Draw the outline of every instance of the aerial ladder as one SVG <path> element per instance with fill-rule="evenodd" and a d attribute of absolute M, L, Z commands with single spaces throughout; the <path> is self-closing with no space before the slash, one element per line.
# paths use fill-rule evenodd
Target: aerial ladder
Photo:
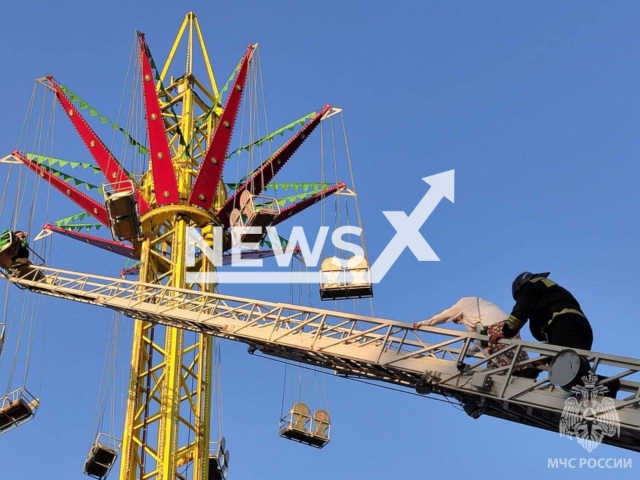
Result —
<path fill-rule="evenodd" d="M 539 379 L 526 379 L 513 374 L 520 368 L 556 358 L 564 350 L 560 347 L 518 340 L 502 340 L 508 347 L 492 355 L 476 352 L 471 348 L 474 341 L 488 341 L 484 335 L 434 327 L 415 329 L 407 323 L 323 309 L 190 290 L 51 268 L 33 266 L 30 274 L 2 276 L 18 287 L 36 293 L 112 309 L 137 321 L 166 326 L 248 344 L 248 353 L 259 353 L 332 370 L 336 375 L 353 378 L 362 378 L 417 389 L 418 393 L 440 395 L 458 400 L 469 415 L 475 418 L 485 415 L 557 432 L 567 400 L 571 394 L 553 384 L 551 376 L 543 373 Z M 578 350 L 602 385 L 620 382 L 619 398 L 612 401 L 620 423 L 619 435 L 605 436 L 602 442 L 640 453 L 640 382 L 628 379 L 640 372 L 640 359 Z M 516 351 L 510 364 L 493 368 L 489 361 L 509 350 Z M 529 360 L 518 361 L 519 352 L 528 352 Z"/>

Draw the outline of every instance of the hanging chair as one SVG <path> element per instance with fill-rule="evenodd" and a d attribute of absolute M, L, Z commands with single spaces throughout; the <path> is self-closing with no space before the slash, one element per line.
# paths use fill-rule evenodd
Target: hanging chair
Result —
<path fill-rule="evenodd" d="M 284 438 L 318 448 L 322 448 L 329 443 L 329 434 L 330 426 L 328 413 L 323 410 L 317 410 L 312 417 L 308 406 L 302 402 L 297 402 L 289 412 L 280 420 L 280 436 Z"/>
<path fill-rule="evenodd" d="M 239 243 L 262 243 L 267 234 L 267 228 L 272 226 L 276 218 L 280 213 L 280 207 L 276 199 L 267 197 L 252 195 L 249 191 L 245 191 L 241 194 L 239 208 L 232 211 L 230 219 L 230 226 L 238 229 L 239 233 Z M 252 227 L 259 227 L 260 233 L 254 233 L 247 230 Z"/>
<path fill-rule="evenodd" d="M 8 270 L 11 268 L 12 263 L 13 263 L 11 259 L 15 253 L 17 246 L 13 232 L 9 230 L 5 230 L 0 236 L 0 265 L 3 269 Z"/>
<path fill-rule="evenodd" d="M 320 439 L 325 439 L 328 443 L 330 436 L 330 416 L 326 410 L 319 409 L 314 412 L 313 417 L 313 430 L 314 436 Z"/>
<path fill-rule="evenodd" d="M 39 405 L 39 400 L 29 393 L 24 386 L 8 394 L 0 400 L 0 434 L 4 433 L 25 423 L 34 417 Z"/>
<path fill-rule="evenodd" d="M 93 478 L 102 480 L 108 476 L 117 458 L 121 445 L 120 440 L 104 433 L 99 433 L 96 439 L 90 449 L 83 467 L 83 473 Z"/>
<path fill-rule="evenodd" d="M 346 266 L 342 267 L 340 261 L 337 257 L 326 258 L 321 265 L 321 270 L 320 293 L 321 300 L 338 300 L 367 298 L 373 296 L 373 290 L 371 282 L 370 268 L 367 260 L 362 256 L 352 256 L 347 262 Z"/>
<path fill-rule="evenodd" d="M 211 442 L 210 446 L 209 461 L 209 467 L 208 480 L 225 480 L 227 476 L 229 463 L 229 452 L 226 448 L 226 441 L 224 437 L 222 437 L 219 442 Z"/>
<path fill-rule="evenodd" d="M 13 231 L 5 230 L 0 236 L 0 266 L 11 275 L 30 280 L 36 281 L 44 278 L 43 274 L 38 270 L 34 268 L 30 260 L 26 259 L 22 259 L 24 264 L 12 259 L 18 254 L 21 244 L 21 240 L 17 237 Z"/>
<path fill-rule="evenodd" d="M 136 198 L 135 187 L 132 181 L 125 181 L 112 184 L 104 184 L 103 189 L 105 200 L 105 204 L 110 224 L 112 235 L 115 240 L 130 240 L 134 238 L 139 238 L 143 236 L 138 205 Z"/>

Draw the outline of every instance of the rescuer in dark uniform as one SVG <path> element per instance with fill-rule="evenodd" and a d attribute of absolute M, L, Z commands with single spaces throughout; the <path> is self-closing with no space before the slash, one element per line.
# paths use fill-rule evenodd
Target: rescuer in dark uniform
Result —
<path fill-rule="evenodd" d="M 538 341 L 545 341 L 554 345 L 586 350 L 591 350 L 593 339 L 593 333 L 590 323 L 582 311 L 579 303 L 571 293 L 548 278 L 549 272 L 536 274 L 528 272 L 524 272 L 515 279 L 512 286 L 512 294 L 516 303 L 507 321 L 503 327 L 502 335 L 495 335 L 490 338 L 491 343 L 495 343 L 501 338 L 512 338 L 524 325 L 529 319 L 531 333 Z"/>
<path fill-rule="evenodd" d="M 593 342 L 593 334 L 591 326 L 581 308 L 579 303 L 571 293 L 548 278 L 549 272 L 536 274 L 528 272 L 524 272 L 515 279 L 512 285 L 512 295 L 516 303 L 511 314 L 504 325 L 501 333 L 490 336 L 490 344 L 495 344 L 502 338 L 512 338 L 524 325 L 529 319 L 531 333 L 538 341 L 546 341 L 550 344 L 574 349 L 591 350 Z M 614 380 L 607 385 L 609 391 L 604 395 L 614 398 L 620 387 L 620 380 Z M 606 377 L 597 376 L 601 379 Z"/>

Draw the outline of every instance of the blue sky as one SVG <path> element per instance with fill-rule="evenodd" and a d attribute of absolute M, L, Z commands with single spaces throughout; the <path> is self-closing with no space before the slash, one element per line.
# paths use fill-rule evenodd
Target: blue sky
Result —
<path fill-rule="evenodd" d="M 396 2 L 233 2 L 47 2 L 39 1 L 5 4 L 0 54 L 3 114 L 0 118 L 0 144 L 7 153 L 15 147 L 34 79 L 51 73 L 108 115 L 115 117 L 135 28 L 144 31 L 156 58 L 164 58 L 185 12 L 197 13 L 220 84 L 224 82 L 248 43 L 260 42 L 270 124 L 283 124 L 326 103 L 344 107 L 370 256 L 377 257 L 395 232 L 381 211 L 412 209 L 428 189 L 421 177 L 456 169 L 456 203 L 443 202 L 421 230 L 442 262 L 419 263 L 406 251 L 375 292 L 375 315 L 410 322 L 429 317 L 465 295 L 478 295 L 511 309 L 510 286 L 514 276 L 524 270 L 551 271 L 554 279 L 571 290 L 581 302 L 595 329 L 594 350 L 638 357 L 637 272 L 640 266 L 637 247 L 639 192 L 637 187 L 640 125 L 637 88 L 640 71 L 638 20 L 640 8 L 635 2 Z M 333 422 L 333 442 L 319 452 L 276 437 L 283 381 L 283 365 L 247 356 L 245 346 L 223 343 L 225 433 L 232 451 L 231 480 L 257 478 L 411 478 L 457 474 L 482 478 L 504 471 L 524 479 L 551 476 L 599 477 L 609 472 L 547 470 L 548 457 L 583 457 L 583 449 L 557 435 L 488 418 L 473 420 L 449 405 L 329 377 L 325 379 Z M 110 313 L 57 301 L 50 301 L 41 410 L 34 421 L 0 438 L 0 478 L 53 478 L 78 479 L 89 438 Z M 62 239 L 55 240 L 52 266 L 116 275 L 123 262 Z M 90 161 L 78 140 L 66 150 L 71 129 L 60 116 L 56 152 L 83 155 L 77 160 Z M 229 291 L 251 297 L 288 301 L 288 290 L 248 286 Z M 591 456 L 640 459 L 634 454 L 601 445 Z M 51 220 L 76 212 L 64 199 L 54 199 Z M 621 478 L 637 478 L 637 467 L 616 473 Z"/>

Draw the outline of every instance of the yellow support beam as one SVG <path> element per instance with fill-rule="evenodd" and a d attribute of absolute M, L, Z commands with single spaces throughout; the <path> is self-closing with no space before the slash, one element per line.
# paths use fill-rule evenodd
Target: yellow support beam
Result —
<path fill-rule="evenodd" d="M 182 330 L 158 326 L 138 321 L 135 326 L 132 350 L 131 373 L 121 463 L 120 480 L 208 480 L 212 386 L 211 382 L 213 342 L 211 337 L 186 333 Z M 186 284 L 186 227 L 193 225 L 204 228 L 215 222 L 212 215 L 186 205 L 201 151 L 209 142 L 211 130 L 218 120 L 217 114 L 210 116 L 207 128 L 195 128 L 195 119 L 203 117 L 210 108 L 205 102 L 219 94 L 199 24 L 194 14 L 190 11 L 182 22 L 160 76 L 163 84 L 168 75 L 183 37 L 187 35 L 187 55 L 184 74 L 171 79 L 165 95 L 160 95 L 165 128 L 169 135 L 177 176 L 181 204 L 157 208 L 150 200 L 152 208 L 142 219 L 147 236 L 141 247 L 140 281 L 180 288 L 190 288 L 213 291 L 211 286 Z M 193 72 L 194 30 L 201 48 L 211 91 L 197 80 Z M 212 271 L 214 267 L 204 260 L 196 266 L 202 271 Z M 152 201 L 153 193 L 150 188 L 144 190 L 144 195 Z M 222 187 L 217 207 L 224 201 L 225 191 Z M 176 109 L 176 116 L 171 112 L 170 107 Z"/>

